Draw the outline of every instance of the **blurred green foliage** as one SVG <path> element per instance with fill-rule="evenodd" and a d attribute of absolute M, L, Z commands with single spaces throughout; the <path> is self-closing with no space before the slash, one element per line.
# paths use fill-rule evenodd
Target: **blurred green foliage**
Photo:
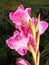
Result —
<path fill-rule="evenodd" d="M 0 0 L 0 65 L 15 65 L 16 58 L 21 57 L 18 53 L 13 50 L 12 50 L 9 48 L 8 47 L 5 41 L 6 41 L 6 39 L 12 36 L 14 31 L 16 30 L 14 25 L 9 18 L 9 14 L 11 11 L 15 11 L 20 4 L 22 4 L 26 7 L 24 8 L 28 7 L 31 7 L 32 11 L 31 9 L 31 18 L 33 16 L 37 17 L 40 12 L 41 18 L 41 20 L 44 20 L 48 22 L 49 24 L 49 0 L 40 0 L 42 1 L 36 0 L 37 1 L 33 0 Z M 40 61 L 40 65 L 49 65 L 48 63 L 49 57 L 49 27 L 46 32 L 42 35 L 41 34 L 40 44 L 40 48 L 41 56 Z M 31 64 L 32 65 L 33 65 L 32 62 L 31 56 L 32 57 L 29 51 L 28 54 L 24 56 Z"/>

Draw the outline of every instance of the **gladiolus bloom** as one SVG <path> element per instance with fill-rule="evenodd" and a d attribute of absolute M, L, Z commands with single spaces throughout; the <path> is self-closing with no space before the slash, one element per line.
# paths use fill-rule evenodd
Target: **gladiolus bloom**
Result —
<path fill-rule="evenodd" d="M 25 24 L 29 22 L 30 16 L 29 17 L 31 9 L 32 8 L 28 8 L 24 9 L 23 5 L 20 5 L 16 11 L 14 12 L 10 12 L 9 16 L 13 23 L 15 23 L 15 26 L 18 27 L 23 24 Z"/>
<path fill-rule="evenodd" d="M 33 38 L 32 32 L 29 25 L 29 20 L 31 20 L 31 22 L 33 22 L 34 23 L 34 26 L 36 26 L 36 23 L 37 23 L 37 18 L 32 18 L 30 17 L 30 11 L 31 11 L 31 8 L 26 8 L 25 10 L 24 8 L 23 5 L 20 5 L 17 10 L 15 12 L 10 12 L 9 16 L 12 21 L 15 25 L 16 28 L 18 28 L 20 30 L 20 32 L 19 31 L 16 31 L 14 32 L 13 36 L 6 40 L 7 45 L 12 49 L 15 49 L 20 55 L 25 55 L 27 53 L 27 50 L 30 50 L 28 49 L 28 45 L 30 43 L 35 51 L 36 50 L 36 44 L 35 41 L 36 41 L 36 39 L 34 39 L 34 37 Z M 48 23 L 45 22 L 45 21 L 41 21 L 38 23 L 38 29 L 39 29 L 39 32 L 40 34 L 43 34 L 47 28 L 48 26 Z M 36 32 L 35 33 L 36 34 Z M 34 27 L 35 28 L 35 27 Z M 33 28 L 32 29 L 33 29 Z M 34 30 L 33 30 L 34 31 Z"/>
<path fill-rule="evenodd" d="M 48 23 L 45 21 L 39 21 L 38 26 L 40 35 L 44 33 L 48 27 Z M 38 20 L 37 19 L 37 18 L 32 17 L 32 22 L 33 20 L 35 27 Z"/>
<path fill-rule="evenodd" d="M 25 55 L 27 53 L 28 47 L 28 43 L 29 39 L 26 37 L 25 36 L 22 32 L 15 31 L 13 37 L 10 37 L 10 38 L 6 40 L 7 45 L 12 49 L 14 49 L 21 55 Z"/>
<path fill-rule="evenodd" d="M 34 43 L 34 38 L 30 36 L 32 35 L 28 35 L 26 36 L 24 32 L 26 31 L 23 32 L 15 31 L 13 35 L 13 36 L 6 40 L 7 45 L 12 49 L 13 49 L 19 53 L 19 54 L 23 56 L 24 55 L 28 52 L 26 51 L 29 50 L 28 47 L 29 41 L 34 49 L 35 50 L 36 49 L 36 45 Z"/>
<path fill-rule="evenodd" d="M 22 58 L 17 58 L 16 65 L 30 65 L 28 61 Z"/>

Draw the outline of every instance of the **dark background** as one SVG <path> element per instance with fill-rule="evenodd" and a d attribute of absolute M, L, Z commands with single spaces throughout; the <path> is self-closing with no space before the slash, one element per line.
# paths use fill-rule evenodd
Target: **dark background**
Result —
<path fill-rule="evenodd" d="M 8 47 L 6 43 L 5 42 L 6 39 L 12 36 L 15 29 L 15 26 L 14 25 L 9 18 L 9 14 L 11 11 L 15 11 L 20 4 L 23 4 L 25 8 L 27 7 L 31 7 L 32 11 L 31 9 L 31 18 L 32 16 L 37 17 L 40 12 L 41 18 L 41 20 L 44 20 L 48 22 L 49 24 L 49 0 L 0 0 L 0 65 L 15 65 L 16 58 L 21 57 L 18 53 L 13 50 L 12 50 L 9 48 Z M 40 50 L 41 54 L 40 61 L 40 65 L 49 65 L 49 27 L 46 32 L 42 35 L 41 34 L 40 43 Z M 27 54 L 28 55 L 23 56 L 32 64 L 30 65 L 33 65 L 32 62 L 31 56 L 32 57 L 29 51 Z"/>

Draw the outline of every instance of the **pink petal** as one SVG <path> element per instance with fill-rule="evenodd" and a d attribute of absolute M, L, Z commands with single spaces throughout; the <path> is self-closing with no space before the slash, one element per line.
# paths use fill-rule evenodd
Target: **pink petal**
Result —
<path fill-rule="evenodd" d="M 13 23 L 20 25 L 21 25 L 21 17 L 20 19 L 21 16 L 19 11 L 15 13 L 14 12 L 10 12 L 9 16 Z"/>
<path fill-rule="evenodd" d="M 26 8 L 25 10 L 30 16 L 31 9 L 32 8 Z"/>
<path fill-rule="evenodd" d="M 20 35 L 20 32 L 18 31 L 14 31 L 14 37 Z"/>
<path fill-rule="evenodd" d="M 22 5 L 21 4 L 18 8 L 19 11 L 21 9 L 24 10 L 24 6 Z"/>
<path fill-rule="evenodd" d="M 26 60 L 22 58 L 17 58 L 16 63 L 16 65 L 30 65 L 30 63 Z"/>
<path fill-rule="evenodd" d="M 6 40 L 7 45 L 12 49 L 14 49 L 21 55 L 25 55 L 27 53 L 28 47 L 28 37 L 27 39 L 25 35 L 24 37 L 24 34 L 22 32 L 18 33 L 19 32 L 15 31 L 13 37 L 10 37 L 10 38 Z"/>
<path fill-rule="evenodd" d="M 11 36 L 10 38 L 6 40 L 7 45 L 12 49 L 16 48 L 15 47 L 15 44 L 13 44 L 14 40 L 13 36 L 12 38 Z"/>
<path fill-rule="evenodd" d="M 35 26 L 37 22 L 37 18 L 32 17 L 32 20 L 34 23 Z"/>
<path fill-rule="evenodd" d="M 30 17 L 29 17 L 28 13 L 22 10 L 23 11 L 16 11 L 15 13 L 11 12 L 9 15 L 10 18 L 13 22 L 14 23 L 18 25 L 21 25 L 23 22 L 23 24 L 29 22 Z"/>
<path fill-rule="evenodd" d="M 17 50 L 19 54 L 23 56 L 24 55 L 27 53 L 27 49 L 18 48 L 20 49 Z"/>
<path fill-rule="evenodd" d="M 43 34 L 46 30 L 48 27 L 48 23 L 44 21 L 40 21 L 38 27 L 39 25 L 39 30 L 40 34 Z"/>
<path fill-rule="evenodd" d="M 31 19 L 29 15 L 29 14 L 31 10 L 31 8 L 26 8 L 25 11 L 23 5 L 20 5 L 16 11 L 14 12 L 10 12 L 9 16 L 12 22 L 15 23 L 15 26 L 19 26 L 19 25 L 28 23 L 29 21 L 29 19 Z"/>

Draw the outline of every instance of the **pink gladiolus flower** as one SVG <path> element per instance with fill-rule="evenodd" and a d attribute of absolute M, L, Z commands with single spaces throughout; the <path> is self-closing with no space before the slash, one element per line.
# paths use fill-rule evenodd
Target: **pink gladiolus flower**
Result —
<path fill-rule="evenodd" d="M 14 12 L 10 12 L 9 16 L 13 23 L 15 23 L 15 26 L 18 27 L 19 27 L 19 25 L 25 24 L 29 22 L 30 16 L 29 17 L 31 9 L 32 8 L 28 8 L 24 9 L 23 5 L 20 5 L 16 11 Z"/>
<path fill-rule="evenodd" d="M 48 27 L 48 23 L 44 21 L 40 21 L 38 27 L 39 25 L 39 30 L 40 34 L 43 34 L 46 30 Z"/>
<path fill-rule="evenodd" d="M 29 26 L 29 20 L 33 21 L 36 26 L 37 18 L 32 18 L 31 20 L 30 14 L 31 8 L 28 8 L 24 9 L 23 5 L 20 5 L 16 11 L 14 12 L 10 12 L 9 16 L 13 23 L 15 23 L 15 27 L 19 29 L 20 31 L 21 32 L 15 31 L 13 35 L 13 36 L 6 40 L 7 45 L 12 49 L 14 49 L 21 55 L 25 55 L 27 53 L 28 47 L 29 41 L 32 46 L 35 51 L 36 49 L 36 44 L 34 39 L 32 35 L 32 33 Z M 38 24 L 38 26 L 40 34 L 43 34 L 47 28 L 48 27 L 48 23 L 47 23 L 44 21 L 40 21 Z"/>
<path fill-rule="evenodd" d="M 30 65 L 28 61 L 22 58 L 17 58 L 16 65 Z"/>
<path fill-rule="evenodd" d="M 28 24 L 30 18 L 29 14 L 30 15 L 31 8 L 28 8 L 24 9 L 23 5 L 20 5 L 16 11 L 17 12 L 11 12 L 9 15 L 9 16 L 13 23 L 15 23 L 16 28 L 17 28 L 22 32 L 18 33 L 19 32 L 16 33 L 15 31 L 13 37 L 10 37 L 10 38 L 6 40 L 6 42 L 11 49 L 15 49 L 20 55 L 25 55 L 27 53 L 28 47 L 28 43 L 30 40 L 29 41 L 30 37 L 32 38 L 34 37 L 31 37 L 32 33 L 31 35 L 31 31 Z M 34 46 L 36 45 L 32 46 L 35 48 Z M 31 44 L 33 44 L 32 42 Z M 33 41 L 33 40 L 32 39 L 32 41 Z"/>
<path fill-rule="evenodd" d="M 39 31 L 40 35 L 44 33 L 48 27 L 48 23 L 44 21 L 40 21 L 38 24 Z M 32 20 L 36 26 L 37 20 L 37 18 L 34 18 L 33 16 Z"/>
<path fill-rule="evenodd" d="M 35 50 L 36 50 L 36 46 L 33 41 L 34 41 L 34 38 L 29 35 L 30 36 L 27 36 L 22 32 L 15 31 L 13 37 L 10 37 L 10 38 L 6 40 L 7 45 L 12 49 L 13 49 L 19 53 L 19 54 L 23 56 L 24 55 L 28 52 L 27 51 L 28 49 L 29 51 L 28 46 L 29 41 L 34 49 Z"/>
<path fill-rule="evenodd" d="M 32 8 L 28 8 L 24 9 L 23 5 L 20 5 L 16 11 L 17 12 L 11 12 L 9 15 L 9 16 L 13 23 L 15 23 L 16 28 L 17 28 L 21 31 L 18 35 L 18 31 L 17 33 L 14 33 L 13 37 L 10 38 L 6 40 L 6 42 L 11 49 L 15 49 L 20 55 L 25 55 L 27 53 L 28 47 L 29 38 L 31 34 L 31 33 L 30 29 L 27 23 L 29 22 L 30 16 L 29 17 L 31 9 Z M 19 38 L 18 40 L 16 39 Z"/>
<path fill-rule="evenodd" d="M 28 47 L 28 40 L 30 40 L 26 37 L 25 36 L 22 32 L 15 31 L 13 37 L 10 37 L 10 38 L 6 40 L 7 45 L 12 49 L 14 49 L 21 55 L 25 55 L 27 53 Z"/>

